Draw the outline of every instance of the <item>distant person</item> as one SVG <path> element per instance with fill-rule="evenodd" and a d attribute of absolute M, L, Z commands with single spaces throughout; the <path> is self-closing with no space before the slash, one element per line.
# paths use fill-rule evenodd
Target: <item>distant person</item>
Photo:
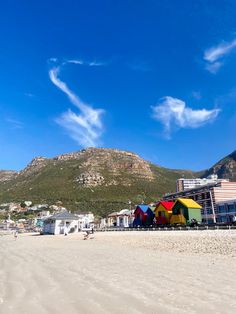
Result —
<path fill-rule="evenodd" d="M 67 236 L 68 234 L 68 229 L 65 225 L 64 232 L 64 236 Z"/>
<path fill-rule="evenodd" d="M 84 240 L 87 240 L 89 237 L 90 233 L 87 229 L 84 234 Z"/>
<path fill-rule="evenodd" d="M 16 229 L 14 232 L 14 236 L 15 242 L 17 240 L 18 236 L 18 231 Z"/>

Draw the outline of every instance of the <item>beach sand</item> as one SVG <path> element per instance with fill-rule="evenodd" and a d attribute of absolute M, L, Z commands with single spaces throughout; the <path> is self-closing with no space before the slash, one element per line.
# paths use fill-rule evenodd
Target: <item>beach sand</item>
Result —
<path fill-rule="evenodd" d="M 84 241 L 82 234 L 61 236 L 20 235 L 15 242 L 13 235 L 0 237 L 0 314 L 25 314 L 68 313 L 72 314 L 103 313 L 212 313 L 236 313 L 236 231 L 186 231 L 96 232 L 94 238 Z"/>

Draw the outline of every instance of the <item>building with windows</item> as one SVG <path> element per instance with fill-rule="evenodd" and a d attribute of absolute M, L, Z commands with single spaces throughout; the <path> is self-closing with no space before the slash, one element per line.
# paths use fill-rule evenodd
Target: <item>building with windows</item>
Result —
<path fill-rule="evenodd" d="M 214 175 L 211 175 L 206 178 L 197 178 L 189 179 L 181 178 L 176 181 L 176 191 L 179 192 L 191 189 L 196 188 L 210 184 L 213 184 L 221 182 L 229 182 L 229 180 L 227 179 L 218 179 L 218 177 L 216 174 L 212 174 Z"/>
<path fill-rule="evenodd" d="M 103 218 L 101 219 L 100 228 L 111 227 L 129 227 L 133 225 L 134 215 L 134 210 L 128 209 L 122 209 L 122 210 L 118 212 L 114 212 L 110 214 L 109 214 L 107 218 Z"/>
<path fill-rule="evenodd" d="M 63 234 L 68 235 L 66 234 L 71 233 L 78 232 L 78 220 L 79 220 L 78 216 L 77 216 L 66 211 L 50 216 L 44 220 L 43 227 L 43 231 L 42 229 L 43 234 L 52 234 L 56 235 Z"/>
<path fill-rule="evenodd" d="M 231 223 L 235 222 L 236 218 L 236 199 L 232 199 L 227 201 L 217 203 L 216 208 L 217 214 L 216 221 L 220 223 Z"/>
<path fill-rule="evenodd" d="M 205 185 L 171 194 L 167 194 L 163 196 L 163 200 L 168 201 L 174 201 L 178 198 L 190 198 L 197 202 L 202 208 L 201 211 L 202 217 L 202 221 L 206 223 L 217 223 L 217 218 L 216 220 L 218 214 L 217 210 L 217 204 L 223 202 L 236 198 L 236 182 L 222 181 L 217 183 Z"/>

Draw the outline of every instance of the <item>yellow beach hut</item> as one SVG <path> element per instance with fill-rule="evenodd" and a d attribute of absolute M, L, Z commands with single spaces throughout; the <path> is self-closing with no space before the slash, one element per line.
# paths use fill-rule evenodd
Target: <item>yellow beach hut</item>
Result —
<path fill-rule="evenodd" d="M 168 224 L 170 223 L 170 219 L 172 214 L 172 208 L 174 204 L 174 202 L 168 201 L 162 201 L 158 202 L 154 211 L 155 212 L 155 216 L 156 224 L 159 225 L 163 225 Z"/>

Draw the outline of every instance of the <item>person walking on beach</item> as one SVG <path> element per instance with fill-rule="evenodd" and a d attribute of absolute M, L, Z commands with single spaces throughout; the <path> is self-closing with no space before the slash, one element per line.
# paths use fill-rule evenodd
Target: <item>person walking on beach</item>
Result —
<path fill-rule="evenodd" d="M 64 236 L 67 236 L 68 234 L 68 229 L 66 225 L 64 228 Z"/>
<path fill-rule="evenodd" d="M 15 242 L 17 240 L 18 236 L 18 232 L 19 231 L 15 230 L 13 235 L 14 235 Z"/>

